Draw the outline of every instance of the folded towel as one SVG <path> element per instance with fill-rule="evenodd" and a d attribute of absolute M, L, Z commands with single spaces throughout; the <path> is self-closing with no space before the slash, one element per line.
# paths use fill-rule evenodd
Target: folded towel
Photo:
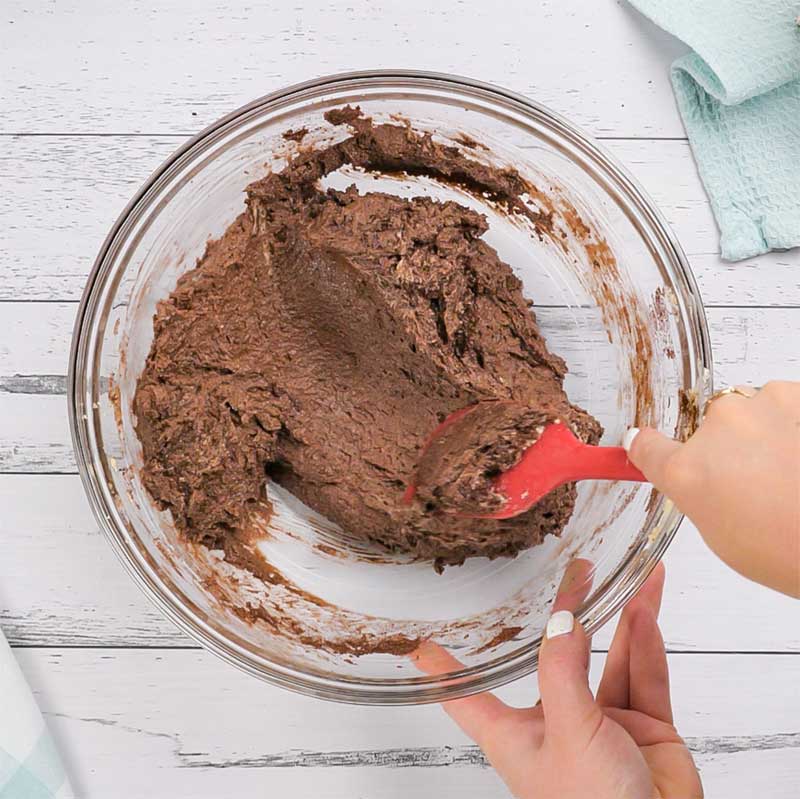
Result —
<path fill-rule="evenodd" d="M 4 637 L 0 631 L 0 799 L 72 799 L 73 795 L 54 744 L 45 726 L 40 712 L 18 665 Z"/>
<path fill-rule="evenodd" d="M 661 27 L 681 39 L 695 51 L 678 59 L 672 66 L 672 80 L 677 103 L 721 233 L 721 257 L 733 262 L 772 250 L 800 246 L 800 0 L 631 0 L 632 4 Z"/>

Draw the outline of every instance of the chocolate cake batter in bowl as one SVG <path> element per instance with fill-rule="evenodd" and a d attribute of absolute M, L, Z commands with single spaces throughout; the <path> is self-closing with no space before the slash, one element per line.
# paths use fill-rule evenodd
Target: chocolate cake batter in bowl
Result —
<path fill-rule="evenodd" d="M 542 419 L 561 420 L 586 442 L 616 444 L 632 423 L 686 436 L 711 388 L 708 337 L 702 305 L 684 256 L 654 205 L 616 163 L 567 123 L 523 97 L 468 80 L 428 73 L 346 74 L 297 86 L 254 102 L 207 129 L 170 157 L 125 209 L 99 254 L 78 314 L 71 362 L 70 412 L 79 467 L 96 516 L 130 572 L 167 615 L 207 648 L 249 672 L 285 687 L 320 697 L 362 703 L 411 703 L 440 700 L 491 688 L 534 670 L 542 632 L 565 572 L 572 576 L 573 610 L 591 633 L 622 607 L 664 552 L 681 518 L 649 485 L 607 482 L 562 486 L 515 519 L 465 519 L 424 489 L 409 503 L 402 499 L 429 433 L 457 409 L 484 402 L 472 446 L 481 452 L 452 456 L 478 475 L 470 480 L 441 478 L 456 506 L 468 486 L 490 484 L 491 469 L 507 468 L 536 437 Z M 435 677 L 418 672 L 412 653 L 426 639 L 444 645 L 464 667 Z"/>

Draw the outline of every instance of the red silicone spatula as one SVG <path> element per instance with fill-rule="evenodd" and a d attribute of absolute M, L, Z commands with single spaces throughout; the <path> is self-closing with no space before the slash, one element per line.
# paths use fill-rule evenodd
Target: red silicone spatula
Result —
<path fill-rule="evenodd" d="M 603 480 L 620 480 L 646 482 L 646 477 L 628 460 L 627 453 L 622 447 L 604 447 L 585 444 L 578 439 L 567 426 L 561 423 L 554 423 L 547 426 L 537 441 L 527 449 L 518 463 L 495 478 L 494 487 L 496 491 L 507 498 L 505 505 L 497 512 L 490 514 L 490 518 L 509 518 L 524 512 L 550 491 L 564 483 L 588 479 Z"/>
<path fill-rule="evenodd" d="M 550 491 L 564 483 L 587 479 L 604 480 L 647 481 L 644 475 L 628 460 L 627 453 L 622 447 L 602 447 L 582 443 L 564 423 L 555 422 L 546 426 L 537 441 L 526 450 L 518 463 L 493 479 L 493 489 L 507 499 L 502 508 L 480 517 L 501 519 L 513 517 L 526 511 Z M 465 416 L 472 408 L 467 408 L 455 412 L 445 419 L 429 438 L 426 448 L 452 424 Z M 407 502 L 413 498 L 415 489 L 413 485 L 408 487 L 405 496 Z"/>

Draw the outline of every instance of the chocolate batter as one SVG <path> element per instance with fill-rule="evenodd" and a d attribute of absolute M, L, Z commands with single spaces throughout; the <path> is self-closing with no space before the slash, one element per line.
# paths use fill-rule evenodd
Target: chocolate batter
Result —
<path fill-rule="evenodd" d="M 443 512 L 482 515 L 499 510 L 507 500 L 495 491 L 493 485 L 494 478 L 518 463 L 523 453 L 536 442 L 546 426 L 558 420 L 557 414 L 540 403 L 535 407 L 519 402 L 501 400 L 481 402 L 473 406 L 429 442 L 421 455 L 415 477 L 416 497 L 432 509 Z M 559 509 L 559 522 L 563 525 L 568 519 L 572 508 L 562 505 Z"/>
<path fill-rule="evenodd" d="M 281 171 L 248 186 L 247 209 L 157 308 L 152 348 L 137 387 L 134 406 L 144 456 L 143 481 L 160 507 L 171 511 L 178 529 L 191 539 L 233 554 L 247 542 L 247 517 L 262 498 L 269 478 L 351 533 L 442 566 L 461 563 L 466 557 L 512 555 L 563 529 L 575 502 L 574 484 L 556 489 L 528 512 L 511 520 L 464 520 L 443 512 L 429 496 L 403 506 L 401 499 L 429 433 L 452 411 L 483 400 L 509 399 L 559 415 L 585 440 L 596 444 L 602 430 L 596 420 L 569 402 L 563 390 L 565 363 L 548 350 L 514 272 L 481 237 L 487 228 L 485 217 L 456 203 L 356 191 L 322 190 L 318 180 L 347 163 L 370 171 L 420 173 L 452 182 L 547 226 L 549 217 L 531 212 L 519 198 L 528 188 L 515 171 L 490 168 L 403 126 L 374 124 L 350 106 L 327 115 L 329 123 L 350 125 L 351 136 L 327 149 L 299 154 Z"/>

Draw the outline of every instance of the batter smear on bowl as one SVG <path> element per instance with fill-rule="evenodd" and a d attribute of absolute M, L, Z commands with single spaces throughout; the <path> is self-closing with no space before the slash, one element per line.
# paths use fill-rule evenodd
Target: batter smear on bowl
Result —
<path fill-rule="evenodd" d="M 574 484 L 556 489 L 525 514 L 509 520 L 459 519 L 423 492 L 408 506 L 401 501 L 428 435 L 449 413 L 479 401 L 512 400 L 569 424 L 582 440 L 596 444 L 602 431 L 594 417 L 570 403 L 562 387 L 566 364 L 547 349 L 519 280 L 482 237 L 488 228 L 484 216 L 459 204 L 385 194 L 320 188 L 320 179 L 347 164 L 373 172 L 423 174 L 458 185 L 546 227 L 549 217 L 530 210 L 520 198 L 529 188 L 514 170 L 490 167 L 405 126 L 374 123 L 349 106 L 327 114 L 329 123 L 350 126 L 350 137 L 324 149 L 297 154 L 284 169 L 248 186 L 247 208 L 157 308 L 152 346 L 133 401 L 144 456 L 143 481 L 159 506 L 170 511 L 179 530 L 190 539 L 235 555 L 248 543 L 248 516 L 262 499 L 269 478 L 352 534 L 443 567 L 471 556 L 509 556 L 563 530 L 576 502 Z M 524 431 L 506 439 L 520 442 L 519 456 L 531 440 Z M 503 464 L 515 460 L 506 451 Z"/>

